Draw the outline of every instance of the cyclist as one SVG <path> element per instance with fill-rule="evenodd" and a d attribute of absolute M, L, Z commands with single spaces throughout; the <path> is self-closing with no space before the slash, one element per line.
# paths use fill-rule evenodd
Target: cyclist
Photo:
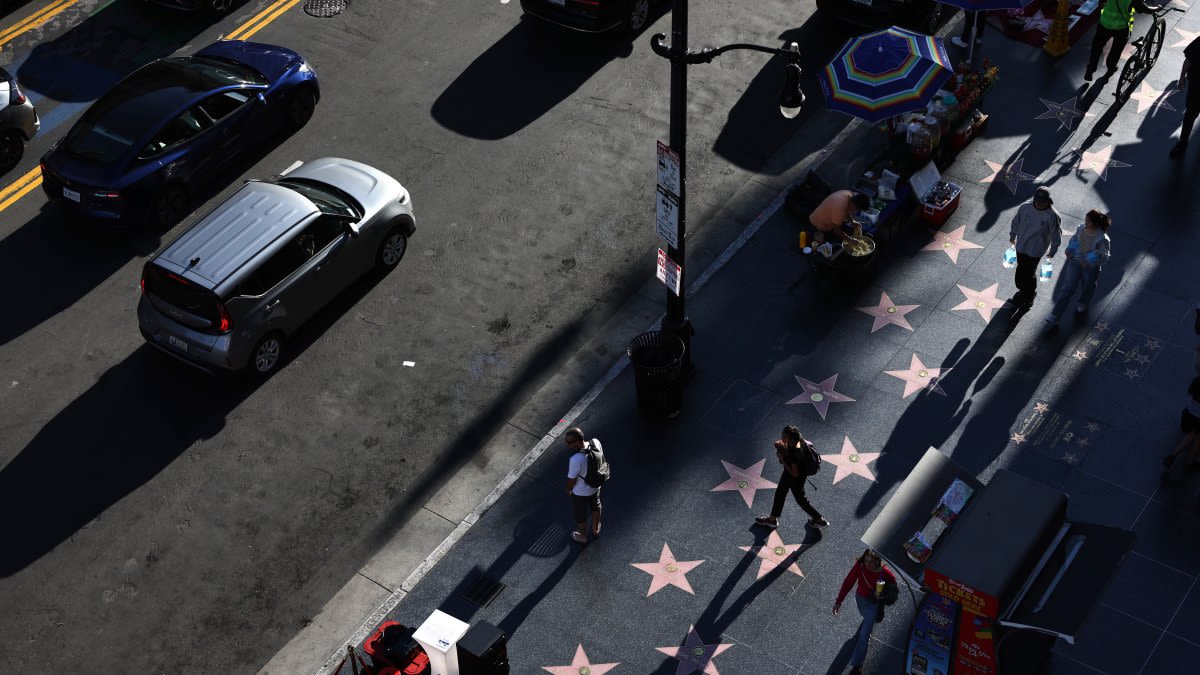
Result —
<path fill-rule="evenodd" d="M 1194 82 L 1194 77 L 1189 77 L 1189 73 L 1193 64 L 1200 63 L 1200 37 L 1194 39 L 1184 50 L 1185 59 L 1183 63 L 1179 80 L 1180 87 L 1186 83 L 1187 87 L 1186 105 L 1182 125 L 1180 139 L 1170 151 L 1170 157 L 1175 158 L 1180 156 L 1186 151 L 1193 126 L 1200 112 L 1200 82 Z M 1200 331 L 1200 323 L 1198 323 L 1198 331 Z"/>
<path fill-rule="evenodd" d="M 1107 43 L 1111 40 L 1112 44 L 1107 55 L 1105 79 L 1115 73 L 1122 52 L 1128 40 L 1135 10 L 1146 12 L 1154 12 L 1160 10 L 1163 5 L 1149 5 L 1140 0 L 1107 0 L 1102 9 L 1092 44 L 1084 79 L 1090 81 L 1098 64 L 1100 55 Z"/>

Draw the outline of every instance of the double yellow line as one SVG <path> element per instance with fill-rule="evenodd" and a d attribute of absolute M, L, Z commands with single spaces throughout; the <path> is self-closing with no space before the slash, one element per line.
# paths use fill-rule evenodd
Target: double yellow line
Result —
<path fill-rule="evenodd" d="M 0 31 L 0 47 L 20 35 L 46 23 L 80 0 L 57 0 L 11 27 Z M 225 39 L 236 40 L 246 40 L 297 4 L 301 0 L 275 0 L 265 9 L 228 35 Z M 13 183 L 0 190 L 0 212 L 5 210 L 24 196 L 41 185 L 42 177 L 40 166 L 33 168 Z"/>

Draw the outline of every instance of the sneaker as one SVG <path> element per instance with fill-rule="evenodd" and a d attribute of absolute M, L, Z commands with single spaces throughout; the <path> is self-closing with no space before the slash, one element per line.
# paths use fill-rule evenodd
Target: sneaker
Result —
<path fill-rule="evenodd" d="M 1088 305 L 1083 303 L 1079 303 L 1076 307 L 1076 313 L 1086 313 L 1088 309 Z"/>
<path fill-rule="evenodd" d="M 1163 457 L 1162 463 L 1164 467 L 1168 469 L 1171 468 L 1176 458 L 1176 454 L 1168 454 Z"/>
<path fill-rule="evenodd" d="M 967 48 L 969 44 L 959 37 L 956 36 L 951 39 L 952 44 L 961 48 Z"/>
<path fill-rule="evenodd" d="M 830 525 L 829 521 L 823 518 L 816 519 L 811 519 L 808 521 L 808 525 L 814 527 L 827 527 Z"/>
<path fill-rule="evenodd" d="M 588 541 L 587 536 L 581 533 L 576 531 L 572 531 L 571 535 L 571 539 L 577 543 L 582 544 L 586 544 Z"/>
<path fill-rule="evenodd" d="M 768 516 L 762 517 L 756 517 L 754 522 L 758 525 L 771 529 L 775 529 L 778 527 L 778 523 L 777 519 L 773 519 Z"/>
<path fill-rule="evenodd" d="M 1172 158 L 1178 158 L 1185 152 L 1187 148 L 1187 144 L 1181 141 L 1179 142 L 1170 150 L 1169 155 Z"/>

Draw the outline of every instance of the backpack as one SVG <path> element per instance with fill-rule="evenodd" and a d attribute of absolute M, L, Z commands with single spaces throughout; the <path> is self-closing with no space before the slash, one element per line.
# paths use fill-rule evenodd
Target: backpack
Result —
<path fill-rule="evenodd" d="M 800 454 L 800 461 L 801 471 L 804 476 L 810 477 L 818 473 L 822 465 L 823 461 L 820 455 L 816 450 L 814 445 L 805 438 L 801 447 L 797 449 Z"/>
<path fill-rule="evenodd" d="M 583 479 L 588 486 L 595 488 L 601 488 L 611 477 L 611 467 L 604 454 L 602 446 L 598 440 L 594 438 L 590 441 L 590 446 L 584 451 L 587 457 L 587 472 Z"/>

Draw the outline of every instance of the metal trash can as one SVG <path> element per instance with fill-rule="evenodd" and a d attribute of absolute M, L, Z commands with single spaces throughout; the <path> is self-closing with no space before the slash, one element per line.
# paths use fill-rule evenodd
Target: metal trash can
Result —
<path fill-rule="evenodd" d="M 627 354 L 635 370 L 635 385 L 639 411 L 645 416 L 656 419 L 671 419 L 681 412 L 683 391 L 682 368 L 685 345 L 679 337 L 662 331 L 650 331 L 637 336 L 629 343 Z"/>

